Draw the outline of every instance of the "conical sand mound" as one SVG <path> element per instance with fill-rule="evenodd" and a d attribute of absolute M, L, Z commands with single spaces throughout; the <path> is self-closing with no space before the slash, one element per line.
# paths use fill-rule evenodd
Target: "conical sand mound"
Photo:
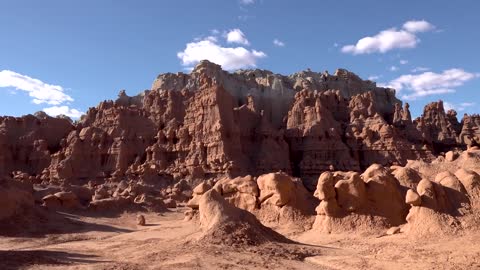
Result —
<path fill-rule="evenodd" d="M 202 195 L 199 202 L 200 222 L 201 226 L 204 232 L 198 241 L 210 244 L 239 245 L 259 245 L 271 242 L 289 242 L 289 240 L 269 228 L 264 226 L 258 221 L 254 215 L 247 211 L 235 207 L 223 199 L 223 197 L 214 190 L 211 190 Z"/>

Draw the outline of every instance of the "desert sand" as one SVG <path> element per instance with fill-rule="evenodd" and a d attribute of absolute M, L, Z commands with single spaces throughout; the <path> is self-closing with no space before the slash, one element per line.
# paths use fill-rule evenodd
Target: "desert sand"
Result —
<path fill-rule="evenodd" d="M 389 235 L 380 234 L 365 236 L 354 234 L 337 234 L 327 235 L 310 232 L 295 234 L 286 234 L 292 243 L 271 243 L 259 246 L 244 246 L 236 247 L 221 245 L 212 245 L 196 244 L 195 239 L 202 233 L 194 223 L 184 221 L 183 209 L 177 209 L 160 214 L 146 214 L 147 226 L 137 226 L 135 221 L 136 214 L 127 213 L 111 218 L 89 217 L 58 213 L 58 232 L 27 236 L 13 237 L 2 237 L 0 244 L 0 259 L 3 269 L 472 269 L 480 267 L 480 244 L 480 233 L 475 232 L 450 236 L 440 236 L 428 239 L 413 239 L 403 234 Z"/>

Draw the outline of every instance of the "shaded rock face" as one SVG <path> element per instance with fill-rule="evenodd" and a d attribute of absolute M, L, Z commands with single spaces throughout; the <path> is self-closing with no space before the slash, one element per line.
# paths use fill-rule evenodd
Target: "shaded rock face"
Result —
<path fill-rule="evenodd" d="M 393 119 L 397 121 L 393 125 L 387 121 L 389 115 L 381 115 L 377 109 L 380 105 L 374 100 L 372 92 L 367 92 L 353 97 L 349 102 L 350 118 L 345 133 L 346 141 L 359 164 L 362 170 L 375 163 L 383 165 L 401 164 L 405 164 L 408 159 L 424 159 L 428 160 L 432 158 L 432 154 L 428 147 L 424 147 L 416 141 L 409 140 L 409 131 L 403 127 L 410 125 L 410 114 L 407 104 L 401 114 L 400 122 L 398 119 L 398 112 L 393 115 Z"/>
<path fill-rule="evenodd" d="M 459 139 L 460 143 L 465 144 L 469 146 L 476 146 L 480 145 L 480 115 L 476 114 L 472 115 L 469 115 L 465 114 L 461 122 L 462 122 L 462 127 L 459 135 Z"/>
<path fill-rule="evenodd" d="M 417 129 L 422 133 L 422 137 L 430 144 L 432 145 L 435 152 L 439 152 L 448 151 L 448 149 L 457 145 L 458 137 L 458 121 L 455 116 L 454 118 L 451 110 L 449 114 L 445 113 L 443 102 L 441 101 L 431 103 L 425 106 L 422 116 L 416 120 L 417 124 Z"/>
<path fill-rule="evenodd" d="M 0 176 L 15 171 L 22 171 L 34 176 L 39 176 L 46 167 L 48 167 L 51 161 L 51 155 L 57 152 L 61 147 L 61 142 L 74 127 L 69 120 L 49 117 L 43 113 L 38 113 L 36 116 L 32 115 L 28 115 L 21 117 L 0 117 Z"/>
<path fill-rule="evenodd" d="M 68 181 L 83 180 L 87 181 L 98 178 L 113 177 L 119 177 L 124 176 L 129 166 L 138 159 L 145 159 L 145 149 L 154 142 L 156 127 L 148 117 L 146 112 L 135 106 L 124 107 L 110 101 L 103 102 L 96 108 L 91 108 L 77 126 L 76 130 L 70 132 L 66 138 L 61 141 L 62 149 L 53 155 L 51 164 L 42 177 L 54 181 Z"/>
<path fill-rule="evenodd" d="M 155 182 L 169 185 L 171 180 L 190 179 L 196 184 L 202 179 L 221 177 L 254 176 L 279 171 L 301 178 L 310 191 L 314 191 L 319 174 L 328 170 L 361 171 L 376 163 L 383 165 L 404 165 L 410 159 L 432 160 L 434 154 L 446 149 L 475 143 L 478 138 L 480 122 L 478 116 L 465 116 L 461 124 L 456 122 L 454 112 L 445 113 L 441 102 L 428 104 L 422 117 L 412 122 L 408 104 L 402 107 L 393 89 L 377 87 L 372 81 L 364 81 L 351 72 L 340 69 L 333 74 L 303 71 L 286 77 L 263 70 L 241 70 L 234 73 L 223 71 L 220 66 L 203 60 L 190 74 L 170 73 L 159 75 L 150 89 L 132 98 L 121 91 L 116 101 L 105 101 L 87 112 L 78 123 L 72 124 L 66 119 L 52 118 L 42 115 L 19 118 L 3 117 L 0 121 L 0 174 L 21 170 L 39 181 L 83 185 L 91 181 L 101 184 L 106 180 Z"/>
<path fill-rule="evenodd" d="M 306 90 L 302 90 L 295 95 L 295 100 L 288 114 L 286 126 L 285 137 L 290 147 L 290 154 L 293 172 L 296 175 L 315 175 L 327 170 L 332 165 L 341 170 L 359 170 L 359 162 L 353 156 L 351 150 L 345 143 L 343 139 L 344 133 L 344 126 L 341 124 L 348 122 L 348 103 L 347 99 L 341 96 L 339 91 L 328 91 L 320 93 Z"/>
<path fill-rule="evenodd" d="M 2 223 L 11 219 L 17 216 L 22 216 L 32 209 L 34 205 L 33 189 L 26 187 L 20 183 L 11 179 L 1 177 L 0 180 L 0 220 Z"/>

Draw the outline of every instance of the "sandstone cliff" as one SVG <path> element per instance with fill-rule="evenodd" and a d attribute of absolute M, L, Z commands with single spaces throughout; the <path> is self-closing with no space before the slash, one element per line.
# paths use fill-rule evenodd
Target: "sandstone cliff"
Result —
<path fill-rule="evenodd" d="M 0 117 L 0 174 L 6 174 L 21 170 L 39 181 L 84 185 L 90 181 L 101 184 L 106 180 L 117 182 L 124 180 L 149 182 L 164 181 L 166 186 L 172 180 L 243 176 L 248 174 L 256 176 L 270 172 L 282 171 L 303 179 L 310 191 L 315 188 L 317 178 L 322 172 L 331 170 L 360 171 L 375 163 L 383 165 L 405 165 L 410 159 L 432 160 L 434 155 L 456 148 L 461 148 L 478 143 L 480 124 L 479 115 L 465 116 L 460 124 L 454 111 L 445 112 L 441 101 L 427 105 L 422 116 L 412 121 L 408 104 L 403 105 L 395 96 L 395 90 L 378 87 L 374 82 L 362 80 L 352 72 L 340 69 L 332 75 L 327 72 L 319 73 L 308 70 L 285 76 L 262 70 L 241 70 L 234 73 L 223 71 L 220 66 L 203 60 L 190 74 L 160 74 L 153 83 L 153 88 L 131 98 L 121 91 L 117 100 L 101 102 L 96 108 L 92 108 L 74 125 L 66 119 L 52 118 L 43 114 L 25 116 L 20 118 Z"/>

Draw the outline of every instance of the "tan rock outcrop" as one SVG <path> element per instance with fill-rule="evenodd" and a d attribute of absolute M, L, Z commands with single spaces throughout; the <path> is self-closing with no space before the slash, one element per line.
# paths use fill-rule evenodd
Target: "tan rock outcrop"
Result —
<path fill-rule="evenodd" d="M 325 172 L 320 176 L 315 194 L 321 201 L 316 210 L 317 216 L 313 228 L 320 231 L 325 232 L 360 231 L 370 232 L 379 229 L 385 229 L 395 225 L 399 225 L 403 223 L 408 210 L 403 198 L 400 185 L 388 169 L 378 164 L 374 164 L 367 169 L 362 175 L 354 172 L 339 172 L 333 173 L 329 172 Z"/>

